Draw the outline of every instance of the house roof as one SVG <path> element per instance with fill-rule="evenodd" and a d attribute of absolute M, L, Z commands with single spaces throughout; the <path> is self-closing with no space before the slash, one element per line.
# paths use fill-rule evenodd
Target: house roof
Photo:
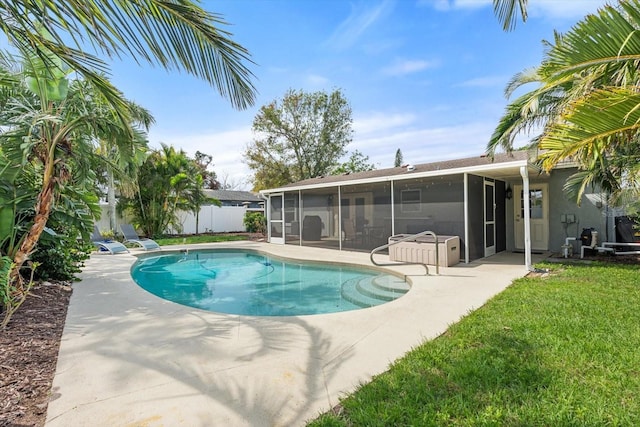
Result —
<path fill-rule="evenodd" d="M 262 190 L 261 193 L 267 194 L 276 192 L 325 187 L 397 180 L 463 173 L 473 173 L 487 176 L 500 177 L 519 176 L 520 167 L 525 166 L 532 172 L 538 173 L 538 168 L 529 163 L 529 153 L 525 151 L 515 151 L 511 153 L 498 153 L 492 159 L 486 155 L 466 158 L 419 164 L 412 166 L 395 167 L 348 174 L 323 176 L 304 180 L 274 189 Z"/>
<path fill-rule="evenodd" d="M 221 201 L 242 202 L 262 202 L 265 200 L 257 194 L 247 191 L 219 190 L 204 189 L 204 191 L 207 197 L 215 198 Z"/>

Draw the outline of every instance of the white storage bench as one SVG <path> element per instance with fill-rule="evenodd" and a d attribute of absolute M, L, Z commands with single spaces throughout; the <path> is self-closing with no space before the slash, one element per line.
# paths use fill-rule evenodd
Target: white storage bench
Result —
<path fill-rule="evenodd" d="M 433 236 L 425 235 L 409 241 L 398 243 L 389 247 L 389 256 L 391 261 L 397 261 L 419 263 L 430 265 L 436 265 L 436 260 L 435 241 Z M 453 266 L 460 262 L 460 240 L 458 236 L 438 236 L 438 250 L 439 266 L 446 267 Z M 409 234 L 400 234 L 389 237 L 389 244 L 410 236 Z"/>

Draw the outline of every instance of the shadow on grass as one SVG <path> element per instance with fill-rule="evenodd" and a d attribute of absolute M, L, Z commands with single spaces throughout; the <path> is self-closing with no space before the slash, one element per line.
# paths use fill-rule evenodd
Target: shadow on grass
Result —
<path fill-rule="evenodd" d="M 344 414 L 326 414 L 310 425 L 342 425 L 343 420 L 348 425 L 466 425 L 467 421 L 481 425 L 530 425 L 536 421 L 521 419 L 511 409 L 535 404 L 538 394 L 552 382 L 553 372 L 542 365 L 535 345 L 515 336 L 508 328 L 485 335 L 476 341 L 462 343 L 448 332 L 440 339 L 414 350 L 395 364 L 391 371 L 381 375 L 374 381 L 365 385 L 355 394 L 344 400 L 338 410 Z"/>

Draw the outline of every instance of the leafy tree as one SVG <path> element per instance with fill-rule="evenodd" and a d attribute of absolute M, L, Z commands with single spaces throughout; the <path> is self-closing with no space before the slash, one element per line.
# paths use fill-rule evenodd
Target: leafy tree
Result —
<path fill-rule="evenodd" d="M 249 167 L 254 171 L 253 184 L 254 190 L 277 187 L 291 182 L 328 174 L 332 171 L 340 159 L 346 152 L 345 148 L 352 140 L 352 121 L 350 105 L 339 90 L 328 93 L 322 91 L 311 93 L 289 90 L 282 100 L 276 100 L 262 107 L 253 122 L 253 128 L 256 138 L 245 150 L 244 157 Z"/>
<path fill-rule="evenodd" d="M 403 156 L 401 151 L 400 148 L 398 148 L 395 155 L 394 167 L 398 167 L 402 166 L 403 162 Z"/>
<path fill-rule="evenodd" d="M 350 156 L 348 160 L 337 167 L 333 170 L 332 174 L 335 175 L 349 173 L 353 173 L 365 171 L 375 170 L 376 168 L 375 164 L 368 163 L 370 157 L 365 155 L 358 150 L 355 150 Z"/>
<path fill-rule="evenodd" d="M 117 230 L 116 201 L 116 186 L 121 194 L 131 195 L 134 191 L 135 185 L 135 179 L 139 165 L 143 162 L 146 157 L 148 150 L 146 133 L 139 128 L 147 129 L 155 121 L 149 111 L 129 101 L 129 106 L 132 112 L 129 125 L 134 131 L 133 135 L 116 135 L 102 134 L 97 139 L 98 143 L 97 152 L 103 160 L 95 166 L 97 171 L 102 171 L 102 176 L 97 177 L 101 182 L 104 177 L 104 185 L 107 190 L 106 198 L 108 203 L 108 213 L 110 225 L 110 231 L 115 234 Z M 127 153 L 122 153 L 121 148 L 127 146 L 112 139 L 126 137 L 132 143 Z"/>
<path fill-rule="evenodd" d="M 605 5 L 598 13 L 582 20 L 564 35 L 557 35 L 553 43 L 548 43 L 542 63 L 536 69 L 516 75 L 508 88 L 508 93 L 526 83 L 536 82 L 539 86 L 510 103 L 487 147 L 491 154 L 498 148 L 512 149 L 515 136 L 530 129 L 542 127 L 542 133 L 534 139 L 534 144 L 542 150 L 540 162 L 547 171 L 566 159 L 577 162 L 581 170 L 567 182 L 566 189 L 578 199 L 589 184 L 597 184 L 612 195 L 611 203 L 616 203 L 623 194 L 628 201 L 630 194 L 637 194 L 639 147 L 638 140 L 640 125 L 640 97 L 637 93 L 637 87 L 640 82 L 637 65 L 640 59 L 640 2 L 636 0 L 620 2 L 619 8 Z"/>
<path fill-rule="evenodd" d="M 213 158 L 211 155 L 196 151 L 195 156 L 195 162 L 199 169 L 203 180 L 203 184 L 204 188 L 216 190 L 220 189 L 221 184 L 218 180 L 215 172 L 211 170 L 208 170 L 209 166 L 213 166 L 212 162 Z"/>

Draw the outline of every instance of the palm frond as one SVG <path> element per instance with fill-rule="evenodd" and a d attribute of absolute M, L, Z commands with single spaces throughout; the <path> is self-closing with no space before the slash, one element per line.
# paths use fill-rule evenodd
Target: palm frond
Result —
<path fill-rule="evenodd" d="M 223 97 L 228 98 L 235 108 L 243 109 L 254 104 L 256 90 L 251 81 L 254 77 L 246 64 L 253 63 L 247 50 L 231 39 L 231 33 L 221 28 L 228 25 L 221 15 L 209 13 L 190 0 L 50 0 L 38 2 L 27 0 L 15 0 L 11 2 L 0 2 L 0 28 L 6 33 L 13 44 L 25 51 L 29 49 L 39 52 L 45 49 L 51 52 L 100 88 L 110 90 L 99 77 L 101 73 L 108 73 L 108 66 L 95 55 L 84 52 L 89 45 L 98 54 L 112 58 L 127 55 L 138 61 L 184 71 L 209 82 Z M 50 35 L 50 39 L 40 37 L 36 22 L 40 23 Z M 67 46 L 70 37 L 73 45 Z"/>
<path fill-rule="evenodd" d="M 557 122 L 550 126 L 541 139 L 539 147 L 546 152 L 542 155 L 544 169 L 549 170 L 564 158 L 572 157 L 582 150 L 599 141 L 615 141 L 612 138 L 631 133 L 636 133 L 640 127 L 640 94 L 627 88 L 611 88 L 598 90 L 574 102 L 568 112 Z"/>
<path fill-rule="evenodd" d="M 543 73 L 551 79 L 562 79 L 586 72 L 594 73 L 596 71 L 611 76 L 618 70 L 634 66 L 634 62 L 640 60 L 640 2 L 636 0 L 629 0 L 620 4 L 619 8 L 609 5 L 604 5 L 595 15 L 589 15 L 572 27 L 567 33 L 563 35 L 561 43 L 557 43 L 547 52 L 545 60 L 541 67 Z"/>
<path fill-rule="evenodd" d="M 500 120 L 487 145 L 487 154 L 492 155 L 501 148 L 507 152 L 512 151 L 515 138 L 519 135 L 536 130 L 540 131 L 556 119 L 559 112 L 564 108 L 564 104 L 571 98 L 567 98 L 566 84 L 543 85 L 521 96 L 507 105 L 505 113 Z M 529 74 L 527 80 L 534 82 L 534 74 Z"/>
<path fill-rule="evenodd" d="M 509 31 L 514 29 L 519 18 L 521 17 L 522 21 L 526 22 L 528 14 L 527 13 L 527 6 L 528 0 L 493 0 L 494 12 L 503 26 L 503 31 Z"/>
<path fill-rule="evenodd" d="M 517 73 L 510 79 L 505 88 L 504 92 L 506 98 L 510 98 L 513 93 L 518 89 L 524 85 L 530 83 L 536 83 L 541 81 L 541 77 L 539 73 L 537 67 L 531 67 L 521 72 Z"/>

